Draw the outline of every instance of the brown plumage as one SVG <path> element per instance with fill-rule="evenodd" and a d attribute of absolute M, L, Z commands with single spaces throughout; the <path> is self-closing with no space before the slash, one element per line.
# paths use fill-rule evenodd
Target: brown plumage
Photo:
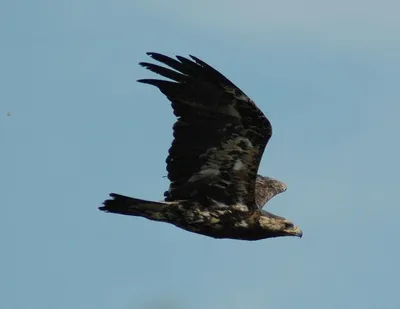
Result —
<path fill-rule="evenodd" d="M 141 79 L 139 82 L 156 86 L 171 101 L 173 110 L 177 120 L 173 127 L 173 141 L 166 161 L 170 188 L 165 193 L 165 202 L 153 202 L 136 199 L 112 193 L 110 200 L 106 200 L 100 209 L 107 212 L 144 217 L 151 220 L 167 222 L 189 231 L 217 238 L 227 238 L 251 240 L 282 236 L 302 236 L 301 230 L 288 220 L 274 215 L 262 210 L 263 205 L 274 196 L 286 190 L 286 185 L 277 180 L 256 174 L 265 148 L 272 134 L 272 128 L 270 122 L 249 97 L 219 72 L 198 58 L 191 56 L 192 60 L 177 55 L 177 60 L 157 53 L 147 53 L 154 59 L 171 68 L 145 62 L 139 63 L 144 67 L 171 80 L 149 79 Z"/>

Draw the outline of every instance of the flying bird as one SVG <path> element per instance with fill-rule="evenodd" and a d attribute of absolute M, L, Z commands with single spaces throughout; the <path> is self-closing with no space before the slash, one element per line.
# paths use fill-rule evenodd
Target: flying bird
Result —
<path fill-rule="evenodd" d="M 166 160 L 168 176 L 170 183 L 169 189 L 164 194 L 164 201 L 149 201 L 112 193 L 99 209 L 105 212 L 142 217 L 155 221 L 166 222 L 188 231 L 219 239 L 224 238 L 244 240 L 257 240 L 274 237 L 289 236 L 303 237 L 301 229 L 285 218 L 273 214 L 262 209 L 273 196 L 286 191 L 286 184 L 273 178 L 258 175 L 259 165 L 265 148 L 272 134 L 271 124 L 263 113 L 248 96 L 218 71 L 197 57 L 190 55 L 190 59 L 177 55 L 176 59 L 157 53 L 146 53 L 164 66 L 146 62 L 138 63 L 143 67 L 168 79 L 141 79 L 137 82 L 155 86 L 169 99 L 177 119 L 173 126 L 173 141 Z"/>

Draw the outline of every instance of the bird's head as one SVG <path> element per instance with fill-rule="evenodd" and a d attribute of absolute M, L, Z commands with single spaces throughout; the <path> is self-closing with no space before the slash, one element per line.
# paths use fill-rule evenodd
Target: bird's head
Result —
<path fill-rule="evenodd" d="M 282 217 L 277 216 L 265 211 L 263 211 L 259 221 L 260 225 L 267 234 L 269 233 L 270 235 L 269 237 L 295 236 L 301 238 L 303 234 L 301 229 L 297 226 L 287 219 Z"/>

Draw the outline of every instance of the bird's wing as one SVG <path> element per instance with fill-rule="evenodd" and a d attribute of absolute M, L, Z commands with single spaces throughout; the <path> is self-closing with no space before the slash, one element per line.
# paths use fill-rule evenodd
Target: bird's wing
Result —
<path fill-rule="evenodd" d="M 272 128 L 270 122 L 250 98 L 219 72 L 198 58 L 191 56 L 192 60 L 177 55 L 178 60 L 156 53 L 147 53 L 154 59 L 170 67 L 168 68 L 145 62 L 140 63 L 143 67 L 172 80 L 142 79 L 137 81 L 156 86 L 172 102 L 172 106 L 177 119 L 173 127 L 174 138 L 166 161 L 167 165 L 168 177 L 171 182 L 169 189 L 165 194 L 165 201 L 188 200 L 196 200 L 202 203 L 227 207 L 237 204 L 244 204 L 253 209 L 257 209 L 255 202 L 255 182 L 258 168 L 266 145 L 272 134 Z"/>
<path fill-rule="evenodd" d="M 262 209 L 266 203 L 271 197 L 271 193 L 267 185 L 269 185 L 268 184 L 264 177 L 257 175 L 256 179 L 255 188 L 255 201 L 258 208 Z"/>
<path fill-rule="evenodd" d="M 266 203 L 275 196 L 281 193 L 286 191 L 286 185 L 282 182 L 272 178 L 268 177 L 264 177 L 260 175 L 257 175 L 255 187 L 255 200 L 257 205 L 260 209 L 263 208 Z"/>

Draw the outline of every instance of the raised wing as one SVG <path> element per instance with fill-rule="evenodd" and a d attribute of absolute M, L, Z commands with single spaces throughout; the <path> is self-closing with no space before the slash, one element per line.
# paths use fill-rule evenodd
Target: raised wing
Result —
<path fill-rule="evenodd" d="M 256 180 L 255 196 L 256 204 L 261 210 L 267 202 L 276 195 L 286 191 L 287 187 L 284 183 L 278 180 L 268 177 L 264 177 L 258 174 Z"/>
<path fill-rule="evenodd" d="M 168 177 L 171 182 L 169 190 L 165 194 L 165 201 L 188 200 L 195 200 L 206 205 L 217 205 L 221 207 L 226 207 L 238 204 L 244 204 L 253 209 L 257 209 L 255 202 L 255 182 L 258 168 L 266 145 L 272 134 L 271 124 L 250 98 L 220 73 L 204 62 L 194 56 L 190 56 L 193 61 L 183 57 L 177 56 L 178 60 L 156 53 L 147 53 L 154 59 L 170 67 L 168 68 L 145 62 L 139 63 L 150 70 L 172 80 L 142 79 L 138 82 L 150 84 L 159 88 L 161 92 L 165 94 L 172 103 L 173 110 L 178 119 L 173 127 L 174 138 L 166 161 L 167 165 Z"/>

